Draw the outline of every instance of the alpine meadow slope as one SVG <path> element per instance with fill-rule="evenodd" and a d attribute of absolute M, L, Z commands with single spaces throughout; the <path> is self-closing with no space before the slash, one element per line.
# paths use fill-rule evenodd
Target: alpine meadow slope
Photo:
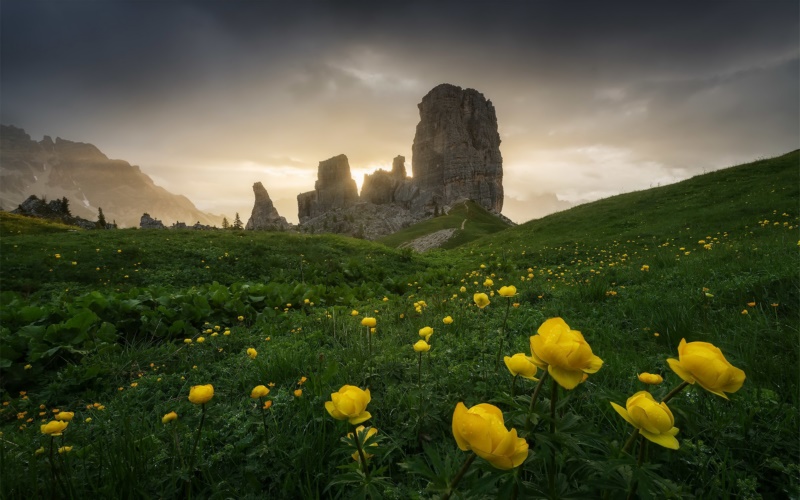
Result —
<path fill-rule="evenodd" d="M 800 496 L 800 467 L 798 463 L 800 318 L 800 153 L 793 153 L 713 172 L 671 185 L 612 197 L 479 237 L 453 248 L 419 254 L 378 243 L 333 236 L 241 231 L 64 231 L 0 213 L 0 366 L 1 496 L 5 498 L 113 496 L 124 490 L 137 497 L 430 498 L 459 494 L 471 498 L 726 498 L 788 498 Z M 461 426 L 467 420 L 477 426 L 491 426 L 505 445 L 475 441 Z M 713 380 L 693 370 L 689 349 L 714 359 Z M 563 338 L 575 342 L 581 358 L 558 365 Z M 656 426 L 636 416 L 651 397 L 661 417 Z M 536 350 L 545 336 L 556 339 L 552 351 Z"/>

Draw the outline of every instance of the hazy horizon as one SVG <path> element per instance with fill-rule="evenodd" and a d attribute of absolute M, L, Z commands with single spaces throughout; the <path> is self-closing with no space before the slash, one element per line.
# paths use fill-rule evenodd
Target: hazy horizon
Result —
<path fill-rule="evenodd" d="M 270 2 L 108 1 L 39 2 L 3 0 L 0 4 L 1 73 L 0 122 L 24 128 L 36 141 L 45 135 L 94 144 L 110 158 L 129 161 L 169 191 L 187 196 L 200 210 L 247 220 L 253 205 L 252 183 L 263 182 L 282 216 L 297 222 L 296 194 L 314 189 L 318 162 L 345 153 L 360 189 L 364 173 L 390 168 L 393 157 L 403 154 L 410 175 L 411 151 L 421 98 L 440 82 L 477 89 L 491 100 L 497 110 L 506 197 L 503 213 L 519 223 L 528 219 L 532 208 L 559 200 L 576 203 L 678 181 L 700 173 L 798 149 L 799 68 L 798 23 L 800 8 L 796 2 L 617 2 L 599 5 L 574 2 L 437 3 L 415 2 L 383 6 L 353 1 L 330 5 L 315 1 L 299 7 Z"/>

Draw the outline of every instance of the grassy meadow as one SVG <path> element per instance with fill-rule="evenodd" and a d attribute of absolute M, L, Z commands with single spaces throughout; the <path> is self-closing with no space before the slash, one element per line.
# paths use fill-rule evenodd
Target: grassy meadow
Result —
<path fill-rule="evenodd" d="M 703 175 L 677 184 L 612 197 L 483 236 L 465 244 L 420 255 L 392 248 L 403 241 L 376 243 L 334 236 L 236 231 L 207 232 L 143 230 L 79 231 L 0 213 L 0 401 L 0 495 L 4 498 L 398 498 L 798 498 L 800 494 L 800 309 L 800 155 L 796 152 Z M 680 340 L 713 343 L 747 378 L 739 390 L 720 398 L 695 383 L 668 397 L 680 448 L 671 450 L 632 434 L 634 427 L 612 408 L 642 390 L 660 401 L 683 382 L 665 360 L 677 359 Z M 531 352 L 531 338 L 546 320 L 558 317 L 581 333 L 603 366 L 572 390 L 563 389 L 540 369 L 536 381 L 512 376 L 502 357 Z M 452 421 L 459 401 L 469 407 L 488 402 L 503 412 L 504 424 L 528 444 L 527 458 L 519 466 L 500 470 L 482 457 L 473 461 L 454 439 Z M 378 431 L 372 436 L 332 416 L 324 405 L 346 384 L 370 390 L 369 419 L 360 424 Z M 213 385 L 213 397 L 202 405 L 188 400 L 192 386 Z M 44 433 L 60 413 L 71 420 L 59 436 Z M 433 329 L 427 353 L 412 349 L 425 326 Z M 644 371 L 663 376 L 661 385 L 644 385 L 636 376 Z M 473 294 L 486 293 L 491 304 L 478 309 Z M 499 289 L 515 285 L 515 296 L 501 297 Z M 262 384 L 269 394 L 251 398 L 251 391 Z M 375 317 L 374 333 L 361 322 Z"/>

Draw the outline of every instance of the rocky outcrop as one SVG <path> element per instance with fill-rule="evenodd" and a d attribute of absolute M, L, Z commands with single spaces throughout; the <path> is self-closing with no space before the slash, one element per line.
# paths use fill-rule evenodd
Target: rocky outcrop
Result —
<path fill-rule="evenodd" d="M 417 126 L 412 149 L 412 169 L 414 182 L 419 191 L 414 209 L 418 210 L 446 206 L 463 199 L 472 199 L 493 213 L 501 213 L 503 202 L 502 169 L 502 157 L 499 150 L 500 140 L 497 128 L 497 120 L 494 107 L 481 93 L 473 89 L 465 89 L 449 84 L 441 84 L 430 91 L 418 106 L 420 114 L 420 121 Z"/>
<path fill-rule="evenodd" d="M 161 220 L 155 219 L 151 217 L 148 213 L 144 213 L 141 217 L 139 227 L 142 229 L 164 229 L 166 228 Z"/>
<path fill-rule="evenodd" d="M 315 184 L 315 190 L 298 195 L 298 217 L 301 224 L 306 221 L 336 209 L 349 207 L 358 201 L 359 197 L 355 181 L 352 178 L 348 158 L 342 154 L 319 163 L 317 180 Z"/>
<path fill-rule="evenodd" d="M 420 221 L 418 216 L 394 204 L 379 205 L 365 202 L 360 202 L 345 208 L 334 209 L 315 218 L 306 220 L 299 228 L 302 232 L 314 234 L 319 233 L 335 233 L 363 239 L 374 240 L 393 233 Z"/>
<path fill-rule="evenodd" d="M 377 204 L 386 204 L 395 202 L 396 198 L 396 193 L 402 184 L 408 180 L 406 176 L 405 159 L 403 156 L 397 156 L 393 161 L 392 170 L 388 172 L 382 169 L 379 169 L 371 174 L 365 174 L 361 194 L 361 200 L 367 202 Z"/>
<path fill-rule="evenodd" d="M 280 216 L 271 199 L 267 191 L 261 182 L 256 182 L 253 186 L 255 201 L 251 215 L 245 227 L 246 230 L 286 230 L 292 228 L 292 224 L 288 223 L 284 217 Z"/>
<path fill-rule="evenodd" d="M 179 220 L 195 220 L 205 224 L 220 224 L 222 218 L 199 211 L 186 196 L 172 194 L 156 184 L 136 166 L 131 165 L 126 161 L 110 159 L 94 145 L 45 136 L 42 141 L 34 141 L 23 129 L 3 124 L 0 128 L 0 204 L 4 207 L 15 206 L 23 202 L 30 192 L 53 199 L 66 197 L 72 201 L 71 210 L 75 216 L 90 219 L 97 217 L 98 209 L 102 207 L 107 221 L 115 221 L 122 226 L 137 227 L 143 212 L 158 213 L 167 223 Z"/>
<path fill-rule="evenodd" d="M 105 228 L 95 222 L 90 221 L 86 219 L 72 215 L 69 200 L 65 198 L 48 201 L 41 199 L 32 194 L 11 213 L 24 216 L 45 219 L 69 225 L 80 227 L 84 229 L 110 229 L 114 226 L 107 223 Z"/>

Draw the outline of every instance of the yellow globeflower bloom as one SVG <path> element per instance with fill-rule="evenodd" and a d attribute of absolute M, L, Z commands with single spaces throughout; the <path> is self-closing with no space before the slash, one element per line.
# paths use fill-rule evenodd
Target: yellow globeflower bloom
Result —
<path fill-rule="evenodd" d="M 69 422 L 70 421 L 74 418 L 74 412 L 59 412 L 55 417 L 56 420 Z"/>
<path fill-rule="evenodd" d="M 494 284 L 492 279 L 488 278 L 483 282 L 483 286 L 487 287 L 491 287 Z"/>
<path fill-rule="evenodd" d="M 424 340 L 418 340 L 413 346 L 414 351 L 417 352 L 426 352 L 430 350 L 431 346 Z"/>
<path fill-rule="evenodd" d="M 257 385 L 251 392 L 250 397 L 255 399 L 266 396 L 268 395 L 270 391 L 269 390 L 266 386 L 262 385 Z"/>
<path fill-rule="evenodd" d="M 371 418 L 371 414 L 365 409 L 371 400 L 370 389 L 363 390 L 355 386 L 345 385 L 337 392 L 331 394 L 331 401 L 325 402 L 325 408 L 332 417 L 339 420 L 343 420 L 347 419 L 353 425 L 359 424 Z"/>
<path fill-rule="evenodd" d="M 351 312 L 351 316 L 358 316 L 359 314 L 360 313 L 356 310 L 352 310 Z"/>
<path fill-rule="evenodd" d="M 67 427 L 68 426 L 68 422 L 54 420 L 40 426 L 40 429 L 43 434 L 54 436 L 60 436 Z"/>
<path fill-rule="evenodd" d="M 426 326 L 419 330 L 419 336 L 426 339 L 427 342 L 427 340 L 434 332 L 433 328 L 428 326 Z"/>
<path fill-rule="evenodd" d="M 72 446 L 64 446 L 58 448 L 58 453 L 61 454 L 71 452 L 73 448 Z"/>
<path fill-rule="evenodd" d="M 517 353 L 510 357 L 505 355 L 504 361 L 512 376 L 520 376 L 531 380 L 538 381 L 535 377 L 538 367 L 533 363 L 532 358 L 527 356 L 523 353 Z"/>
<path fill-rule="evenodd" d="M 377 428 L 371 427 L 367 431 L 366 436 L 364 436 L 364 443 L 368 440 L 378 432 Z M 360 456 L 357 450 L 351 456 L 356 461 L 360 462 Z M 370 459 L 373 455 L 365 452 L 367 451 L 364 448 L 362 442 L 362 448 L 364 452 L 365 459 Z M 356 432 L 359 433 L 363 432 L 365 428 L 362 424 L 356 428 Z M 374 442 L 369 445 L 370 446 L 376 447 L 378 443 Z M 352 438 L 354 433 L 348 433 L 348 438 Z"/>
<path fill-rule="evenodd" d="M 177 413 L 175 411 L 171 411 L 163 416 L 162 419 L 162 424 L 166 424 L 173 421 L 177 419 L 178 417 Z"/>
<path fill-rule="evenodd" d="M 476 306 L 482 309 L 489 305 L 490 301 L 486 293 L 475 293 L 473 297 L 474 303 L 475 301 Z"/>
<path fill-rule="evenodd" d="M 453 318 L 450 316 L 448 316 L 444 318 L 442 320 L 445 325 L 448 325 L 453 323 Z"/>
<path fill-rule="evenodd" d="M 461 286 L 459 290 L 461 293 L 465 293 L 467 289 L 466 288 L 465 286 Z"/>
<path fill-rule="evenodd" d="M 256 359 L 257 355 L 258 357 L 258 352 L 253 348 L 248 348 L 247 351 L 246 350 L 248 356 L 252 359 Z"/>
<path fill-rule="evenodd" d="M 585 374 L 595 373 L 602 367 L 603 361 L 597 356 L 593 354 L 591 348 L 579 331 L 570 329 L 562 318 L 550 318 L 543 323 L 537 331 L 537 335 L 530 337 L 531 355 L 533 363 L 543 369 L 547 369 L 549 373 L 559 385 L 569 390 L 573 389 L 585 379 Z"/>
<path fill-rule="evenodd" d="M 361 325 L 367 327 L 375 327 L 377 322 L 375 318 L 371 317 L 366 317 L 361 320 Z"/>
<path fill-rule="evenodd" d="M 452 422 L 452 430 L 458 446 L 463 451 L 471 450 L 497 468 L 507 470 L 518 466 L 524 462 L 528 455 L 528 444 L 525 439 L 517 437 L 516 429 L 507 430 L 505 426 L 502 412 L 496 406 L 486 403 L 477 404 L 468 410 L 462 402 L 458 402 L 454 412 Z"/>
<path fill-rule="evenodd" d="M 674 426 L 674 416 L 665 403 L 657 403 L 648 391 L 640 391 L 627 399 L 626 409 L 611 401 L 612 407 L 629 423 L 638 429 L 645 438 L 661 446 L 671 449 L 679 449 L 679 444 L 675 436 L 680 430 Z"/>
<path fill-rule="evenodd" d="M 712 344 L 704 342 L 695 342 L 687 343 L 683 338 L 678 347 L 679 359 L 667 359 L 669 366 L 681 379 L 691 384 L 697 383 L 706 390 L 727 399 L 726 393 L 733 393 L 739 390 L 745 381 L 746 376 L 744 371 L 731 365 L 717 347 Z"/>
<path fill-rule="evenodd" d="M 197 404 L 205 404 L 213 398 L 214 394 L 214 390 L 213 385 L 209 384 L 204 385 L 198 385 L 190 387 L 190 392 L 188 398 L 192 403 Z"/>
<path fill-rule="evenodd" d="M 516 295 L 516 287 L 512 285 L 508 285 L 510 286 L 504 286 L 499 289 L 498 292 L 501 296 L 510 298 Z"/>
<path fill-rule="evenodd" d="M 663 383 L 663 377 L 658 374 L 653 374 L 646 372 L 637 375 L 640 382 L 650 385 L 657 385 Z"/>
<path fill-rule="evenodd" d="M 302 389 L 297 389 L 293 391 L 293 395 L 298 398 L 301 397 L 303 392 Z"/>

